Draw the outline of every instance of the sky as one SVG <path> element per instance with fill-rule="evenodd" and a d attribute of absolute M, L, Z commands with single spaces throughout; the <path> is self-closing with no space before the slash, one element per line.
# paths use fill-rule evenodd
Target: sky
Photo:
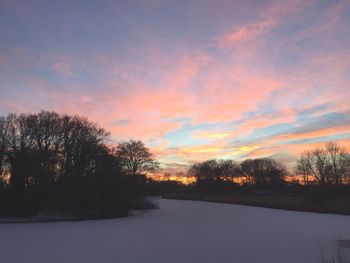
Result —
<path fill-rule="evenodd" d="M 299 153 L 330 141 L 336 141 L 345 146 L 350 146 L 350 0 L 319 1 L 315 0 L 263 1 L 204 0 L 190 1 L 165 1 L 157 0 L 139 1 L 77 0 L 73 1 L 29 0 L 0 0 L 0 115 L 12 112 L 36 112 L 47 110 L 84 116 L 111 132 L 112 143 L 133 139 L 141 139 L 151 150 L 162 164 L 163 170 L 173 173 L 186 170 L 191 163 L 216 158 L 241 160 L 249 158 L 272 157 L 292 168 Z"/>

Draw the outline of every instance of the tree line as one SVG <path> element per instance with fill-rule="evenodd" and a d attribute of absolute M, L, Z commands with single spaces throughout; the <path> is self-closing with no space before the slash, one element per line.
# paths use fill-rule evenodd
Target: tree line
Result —
<path fill-rule="evenodd" d="M 274 190 L 279 189 L 287 184 L 286 177 L 291 175 L 283 164 L 271 158 L 260 158 L 256 159 L 248 159 L 238 163 L 233 160 L 218 160 L 214 159 L 196 163 L 189 167 L 187 174 L 195 178 L 197 186 L 202 186 L 212 187 L 237 182 L 242 185 L 249 185 L 261 190 Z M 304 152 L 297 161 L 297 165 L 294 172 L 295 178 L 302 176 L 302 185 L 336 186 L 350 184 L 350 154 L 348 150 L 334 142 L 330 142 L 323 147 Z"/>
<path fill-rule="evenodd" d="M 197 186 L 224 185 L 228 185 L 236 181 L 241 184 L 253 185 L 258 189 L 276 189 L 285 183 L 285 176 L 288 175 L 287 169 L 280 163 L 270 158 L 263 158 L 259 159 L 248 159 L 239 164 L 232 160 L 210 160 L 193 164 L 188 171 L 188 175 L 195 177 Z"/>
<path fill-rule="evenodd" d="M 160 165 L 141 141 L 132 140 L 123 142 L 116 146 L 111 144 L 110 133 L 84 118 L 44 111 L 36 114 L 10 114 L 0 117 L 0 186 L 3 197 L 0 204 L 4 207 L 22 205 L 15 200 L 23 200 L 22 204 L 30 200 L 37 204 L 37 209 L 70 207 L 74 210 L 80 208 L 83 212 L 90 211 L 95 211 L 103 207 L 111 207 L 105 210 L 112 210 L 125 213 L 132 204 L 140 203 L 144 201 L 146 179 L 144 175 L 157 169 Z M 16 198 L 12 198 L 15 194 Z"/>

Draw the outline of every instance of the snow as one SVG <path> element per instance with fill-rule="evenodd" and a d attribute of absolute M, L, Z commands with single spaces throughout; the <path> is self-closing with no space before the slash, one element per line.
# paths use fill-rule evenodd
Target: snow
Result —
<path fill-rule="evenodd" d="M 321 248 L 327 250 L 332 247 L 332 242 L 340 237 L 350 239 L 350 216 L 297 212 L 236 205 L 190 201 L 170 200 L 160 200 L 160 209 L 129 217 L 117 219 L 67 222 L 12 224 L 0 224 L 0 263 L 24 262 L 29 263 L 55 263 L 70 262 L 79 263 L 106 262 L 127 263 L 131 262 L 152 263 L 211 263 L 230 262 L 247 263 L 262 262 L 307 263 L 320 262 Z"/>

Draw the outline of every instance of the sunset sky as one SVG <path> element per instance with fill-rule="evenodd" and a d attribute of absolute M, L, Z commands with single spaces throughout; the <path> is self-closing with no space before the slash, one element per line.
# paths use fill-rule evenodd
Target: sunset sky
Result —
<path fill-rule="evenodd" d="M 83 115 L 111 132 L 114 143 L 131 138 L 143 140 L 161 162 L 165 170 L 173 172 L 183 170 L 192 162 L 213 158 L 230 158 L 238 160 L 261 157 L 273 157 L 292 167 L 297 155 L 305 149 L 331 141 L 337 141 L 350 146 L 350 1 L 289 0 L 285 1 L 216 1 L 208 0 L 186 1 L 163 1 L 159 0 L 137 1 L 70 1 L 0 0 L 0 115 L 12 112 L 37 112 L 41 110 L 52 110 L 64 113 Z"/>

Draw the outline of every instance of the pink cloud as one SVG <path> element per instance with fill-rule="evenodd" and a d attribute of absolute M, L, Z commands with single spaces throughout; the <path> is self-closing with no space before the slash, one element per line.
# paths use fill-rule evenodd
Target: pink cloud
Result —
<path fill-rule="evenodd" d="M 237 47 L 237 44 L 242 44 L 247 45 L 247 41 L 255 47 L 253 42 L 257 42 L 257 38 L 262 37 L 265 35 L 279 24 L 281 19 L 287 14 L 294 13 L 299 11 L 311 5 L 314 2 L 312 1 L 291 0 L 293 1 L 283 1 L 277 2 L 260 11 L 255 22 L 251 22 L 234 27 L 231 31 L 225 34 L 219 38 L 218 43 L 219 47 L 223 48 L 232 47 Z"/>
<path fill-rule="evenodd" d="M 272 21 L 261 21 L 263 22 L 259 22 L 241 26 L 226 35 L 225 35 L 219 40 L 219 44 L 221 47 L 225 47 L 232 46 L 239 43 L 246 41 L 251 40 L 263 34 L 269 30 L 273 25 Z"/>
<path fill-rule="evenodd" d="M 219 66 L 216 71 L 214 66 L 210 69 L 210 73 L 204 78 L 204 83 L 199 98 L 205 98 L 198 102 L 198 107 L 200 110 L 196 116 L 195 122 L 210 121 L 214 122 L 234 120 L 240 118 L 244 112 L 255 109 L 258 104 L 263 102 L 273 91 L 281 88 L 282 82 L 274 74 L 267 72 L 253 72 L 245 67 L 228 65 L 226 66 Z"/>

